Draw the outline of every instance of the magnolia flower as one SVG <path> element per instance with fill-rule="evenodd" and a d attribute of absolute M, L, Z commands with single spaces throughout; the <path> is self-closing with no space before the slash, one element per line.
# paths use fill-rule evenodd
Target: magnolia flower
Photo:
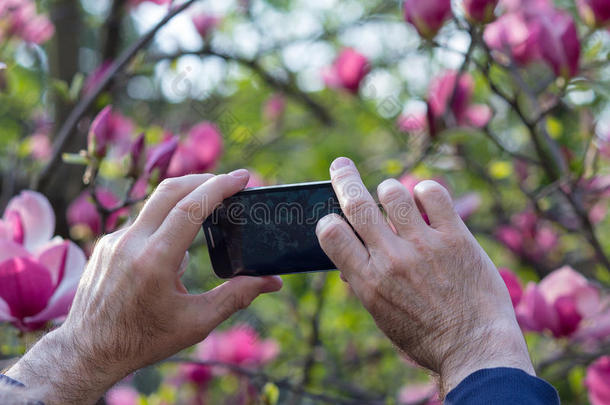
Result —
<path fill-rule="evenodd" d="M 548 330 L 556 337 L 572 336 L 578 329 L 582 320 L 588 317 L 598 314 L 600 309 L 600 302 L 599 291 L 581 275 L 567 265 L 554 271 L 547 276 L 538 284 L 530 282 L 527 286 L 520 301 L 515 309 L 518 322 L 524 330 L 540 332 Z"/>
<path fill-rule="evenodd" d="M 281 94 L 277 93 L 278 94 L 274 94 L 265 102 L 263 110 L 263 116 L 266 120 L 271 121 L 276 121 L 281 118 L 284 113 L 285 109 L 286 103 L 285 97 Z"/>
<path fill-rule="evenodd" d="M 495 17 L 494 13 L 495 9 L 498 4 L 499 0 L 464 0 L 463 4 L 466 15 L 470 20 L 474 22 L 485 23 L 492 21 Z"/>
<path fill-rule="evenodd" d="M 36 133 L 27 138 L 27 143 L 30 154 L 34 159 L 43 161 L 47 160 L 51 157 L 52 151 L 52 146 L 49 137 L 46 133 Z"/>
<path fill-rule="evenodd" d="M 178 148 L 178 141 L 177 137 L 167 133 L 166 139 L 158 145 L 151 149 L 148 154 L 145 166 L 145 177 L 147 178 L 156 173 L 158 181 L 165 178 L 173 156 Z"/>
<path fill-rule="evenodd" d="M 195 27 L 197 31 L 203 38 L 207 38 L 211 33 L 213 29 L 217 27 L 221 20 L 220 18 L 215 16 L 204 14 L 193 16 L 192 20 Z"/>
<path fill-rule="evenodd" d="M 131 145 L 131 136 L 134 126 L 130 120 L 117 112 L 113 112 L 112 107 L 110 105 L 102 109 L 94 119 L 90 127 L 88 135 L 88 153 L 92 156 L 102 158 L 107 155 L 116 157 L 124 155 L 129 149 Z"/>
<path fill-rule="evenodd" d="M 130 386 L 124 385 L 120 385 L 113 388 L 107 392 L 105 396 L 105 400 L 107 405 L 138 405 L 139 392 Z"/>
<path fill-rule="evenodd" d="M 129 0 L 129 4 L 131 7 L 135 7 L 142 3 L 148 2 L 160 5 L 170 4 L 172 0 Z"/>
<path fill-rule="evenodd" d="M 128 208 L 123 208 L 114 212 L 107 217 L 105 229 L 102 229 L 102 219 L 89 191 L 84 191 L 68 206 L 67 213 L 67 220 L 74 237 L 81 239 L 90 239 L 104 232 L 111 232 L 115 230 L 121 216 L 126 216 L 128 213 Z M 104 188 L 98 187 L 95 192 L 98 200 L 103 208 L 108 209 L 116 208 L 120 201 L 117 196 L 111 191 Z"/>
<path fill-rule="evenodd" d="M 610 356 L 603 356 L 598 359 L 588 367 L 585 380 L 585 386 L 587 387 L 589 395 L 589 400 L 592 405 L 606 405 L 610 404 Z"/>
<path fill-rule="evenodd" d="M 509 59 L 523 65 L 527 64 L 539 58 L 538 43 L 537 45 L 540 29 L 539 24 L 533 22 L 522 12 L 514 12 L 505 14 L 492 23 L 487 26 L 484 32 L 484 40 L 488 47 L 493 50 Z"/>
<path fill-rule="evenodd" d="M 538 44 L 542 59 L 550 66 L 557 76 L 569 79 L 578 73 L 580 60 L 581 48 L 577 28 L 571 16 L 568 12 L 560 10 L 553 10 L 538 14 L 537 20 L 540 25 L 539 43 Z"/>
<path fill-rule="evenodd" d="M 45 196 L 32 191 L 24 191 L 10 201 L 0 222 L 0 321 L 10 322 L 22 331 L 36 330 L 44 326 L 47 321 L 63 318 L 68 312 L 73 299 L 86 262 L 85 256 L 81 249 L 70 241 L 66 241 L 59 237 L 52 238 L 55 226 L 55 217 L 51 206 Z"/>
<path fill-rule="evenodd" d="M 406 21 L 414 25 L 420 36 L 427 39 L 432 39 L 438 32 L 443 25 L 452 15 L 451 6 L 451 0 L 405 0 L 404 5 L 404 16 Z"/>
<path fill-rule="evenodd" d="M 221 156 L 223 148 L 222 136 L 217 126 L 210 122 L 206 121 L 194 126 L 178 146 L 175 153 L 172 158 L 167 173 L 167 177 L 176 177 L 194 173 L 199 173 L 211 170 L 215 167 Z"/>
<path fill-rule="evenodd" d="M 27 42 L 38 44 L 42 44 L 50 39 L 54 33 L 54 26 L 46 16 L 36 14 L 36 6 L 34 2 L 30 0 L 4 0 L 0 6 L 0 40 L 4 37 L 18 37 Z"/>
<path fill-rule="evenodd" d="M 344 48 L 337 57 L 332 66 L 328 67 L 321 72 L 326 85 L 332 88 L 342 88 L 352 93 L 356 94 L 364 77 L 369 73 L 370 67 L 368 59 L 363 55 L 357 51 L 351 48 Z"/>
<path fill-rule="evenodd" d="M 552 228 L 539 220 L 535 213 L 530 211 L 526 211 L 513 216 L 509 225 L 500 226 L 495 232 L 496 238 L 514 253 L 518 255 L 523 256 L 535 261 L 541 260 L 548 255 L 557 244 L 558 240 L 558 236 Z"/>
<path fill-rule="evenodd" d="M 261 340 L 258 334 L 251 326 L 245 324 L 236 326 L 223 332 L 212 332 L 204 341 L 197 345 L 195 353 L 196 361 L 210 361 L 243 367 L 260 367 L 272 361 L 278 354 L 279 348 L 276 342 L 272 340 Z M 221 367 L 215 368 L 194 364 L 183 364 L 179 370 L 179 380 L 193 383 L 198 386 L 205 386 L 214 374 L 224 374 L 227 370 Z"/>
<path fill-rule="evenodd" d="M 602 27 L 607 26 L 610 22 L 610 3 L 606 0 L 577 0 L 577 4 L 579 9 L 580 14 L 584 22 L 590 26 L 595 27 Z"/>
<path fill-rule="evenodd" d="M 105 61 L 89 74 L 83 86 L 83 90 L 84 94 L 90 93 L 100 82 L 105 75 L 108 70 L 112 65 L 112 61 Z"/>
<path fill-rule="evenodd" d="M 449 109 L 458 126 L 469 126 L 478 128 L 483 127 L 488 123 L 492 115 L 492 111 L 488 106 L 479 104 L 473 104 L 472 99 L 474 91 L 474 81 L 468 73 L 460 74 L 458 80 L 458 72 L 454 71 L 448 71 L 443 74 L 433 79 L 430 85 L 428 93 L 428 98 L 429 118 L 434 121 L 442 121 Z"/>
<path fill-rule="evenodd" d="M 520 282 L 518 278 L 510 269 L 504 268 L 500 268 L 499 272 L 507 288 L 514 308 L 517 306 L 521 300 L 523 294 L 523 290 Z"/>
<path fill-rule="evenodd" d="M 430 382 L 410 384 L 403 387 L 399 393 L 398 400 L 398 405 L 439 405 L 442 403 L 439 398 L 439 391 L 437 385 L 431 381 Z"/>

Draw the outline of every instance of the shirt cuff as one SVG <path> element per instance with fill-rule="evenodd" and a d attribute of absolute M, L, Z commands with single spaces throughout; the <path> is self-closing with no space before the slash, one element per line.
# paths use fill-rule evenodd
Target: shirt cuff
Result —
<path fill-rule="evenodd" d="M 8 385 L 13 386 L 21 387 L 25 387 L 24 384 L 21 383 L 2 374 L 0 374 L 0 384 Z"/>
<path fill-rule="evenodd" d="M 504 404 L 553 405 L 560 405 L 558 394 L 554 387 L 542 379 L 532 376 L 522 370 L 513 368 L 493 368 L 480 370 L 471 374 L 446 396 L 445 405 L 475 405 Z"/>

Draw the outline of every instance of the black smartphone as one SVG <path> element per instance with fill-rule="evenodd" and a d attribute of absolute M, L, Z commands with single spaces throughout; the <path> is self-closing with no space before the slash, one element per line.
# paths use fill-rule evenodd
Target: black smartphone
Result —
<path fill-rule="evenodd" d="M 342 214 L 340 206 L 330 181 L 254 188 L 245 190 L 225 200 L 202 225 L 214 271 L 220 278 L 230 278 L 243 275 L 252 276 L 262 276 L 317 271 L 333 270 L 337 268 L 321 249 L 315 233 L 316 225 L 319 219 L 331 213 Z"/>

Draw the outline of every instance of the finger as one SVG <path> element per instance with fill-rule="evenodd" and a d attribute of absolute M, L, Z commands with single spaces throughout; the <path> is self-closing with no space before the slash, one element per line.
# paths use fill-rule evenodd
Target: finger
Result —
<path fill-rule="evenodd" d="M 185 252 L 190 246 L 200 229 L 203 222 L 223 200 L 242 190 L 247 184 L 249 177 L 248 171 L 243 169 L 233 172 L 229 175 L 219 175 L 205 182 L 179 201 L 171 210 L 156 232 L 150 237 L 150 243 L 163 247 L 164 258 L 168 260 L 168 265 L 178 267 Z"/>
<path fill-rule="evenodd" d="M 427 227 L 418 209 L 412 196 L 406 187 L 398 181 L 394 179 L 388 179 L 381 183 L 378 187 L 377 193 L 380 201 L 383 206 L 389 221 L 394 227 L 399 236 L 406 237 L 415 233 L 424 231 Z"/>
<path fill-rule="evenodd" d="M 448 192 L 443 186 L 436 182 L 431 180 L 426 180 L 417 184 L 414 189 L 414 194 L 415 198 L 424 210 L 428 217 L 431 227 L 438 229 L 445 227 L 452 227 L 459 224 L 461 220 L 455 211 L 451 198 Z"/>
<path fill-rule="evenodd" d="M 342 209 L 348 220 L 363 240 L 366 245 L 374 247 L 381 245 L 393 234 L 379 208 L 370 194 L 364 185 L 356 168 L 352 161 L 344 157 L 336 159 L 332 164 L 330 172 L 331 176 L 332 184 Z"/>
<path fill-rule="evenodd" d="M 359 283 L 366 279 L 366 272 L 370 258 L 369 253 L 350 227 L 338 214 L 331 214 L 322 218 L 318 223 L 316 229 L 316 234 L 323 250 L 341 272 L 342 277 L 351 282 Z"/>
<path fill-rule="evenodd" d="M 187 307 L 188 316 L 204 329 L 208 333 L 236 312 L 249 306 L 255 298 L 261 294 L 274 292 L 280 290 L 283 284 L 281 278 L 275 276 L 270 277 L 237 277 L 222 284 L 214 289 L 202 294 L 188 296 L 189 303 Z"/>
<path fill-rule="evenodd" d="M 170 211 L 179 201 L 198 187 L 213 177 L 213 174 L 193 174 L 187 176 L 165 179 L 155 190 L 148 200 L 134 223 L 134 227 L 143 230 L 151 235 L 161 224 Z"/>

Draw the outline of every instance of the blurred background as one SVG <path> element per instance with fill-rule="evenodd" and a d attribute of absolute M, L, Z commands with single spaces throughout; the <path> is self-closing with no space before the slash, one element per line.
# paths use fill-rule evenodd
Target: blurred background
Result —
<path fill-rule="evenodd" d="M 99 235 L 114 231 L 129 222 L 161 179 L 197 172 L 225 172 L 246 166 L 253 174 L 250 187 L 329 179 L 328 168 L 334 157 L 347 156 L 355 161 L 369 189 L 392 176 L 411 189 L 421 179 L 435 178 L 452 192 L 457 210 L 500 269 L 505 280 L 539 374 L 557 386 L 564 404 L 610 404 L 610 228 L 606 214 L 610 183 L 610 74 L 610 4 L 605 0 L 409 0 L 405 1 L 335 0 L 172 1 L 166 0 L 0 0 L 0 210 L 0 239 L 24 247 L 36 262 L 49 242 L 64 249 L 71 258 L 60 273 L 79 272 Z M 421 404 L 438 402 L 435 381 L 393 348 L 336 272 L 286 276 L 282 292 L 260 298 L 195 348 L 129 377 L 106 395 L 108 404 Z M 46 287 L 36 284 L 11 301 L 0 286 L 0 357 L 6 366 L 67 313 L 48 315 L 62 284 L 72 291 L 77 287 L 61 279 Z M 220 283 L 212 271 L 204 239 L 200 234 L 193 246 L 185 283 L 191 292 L 204 291 Z M 9 269 L 16 249 L 3 248 L 0 258 Z M 0 284 L 16 278 L 10 271 L 0 270 Z M 34 240 L 34 228 L 45 234 Z"/>

